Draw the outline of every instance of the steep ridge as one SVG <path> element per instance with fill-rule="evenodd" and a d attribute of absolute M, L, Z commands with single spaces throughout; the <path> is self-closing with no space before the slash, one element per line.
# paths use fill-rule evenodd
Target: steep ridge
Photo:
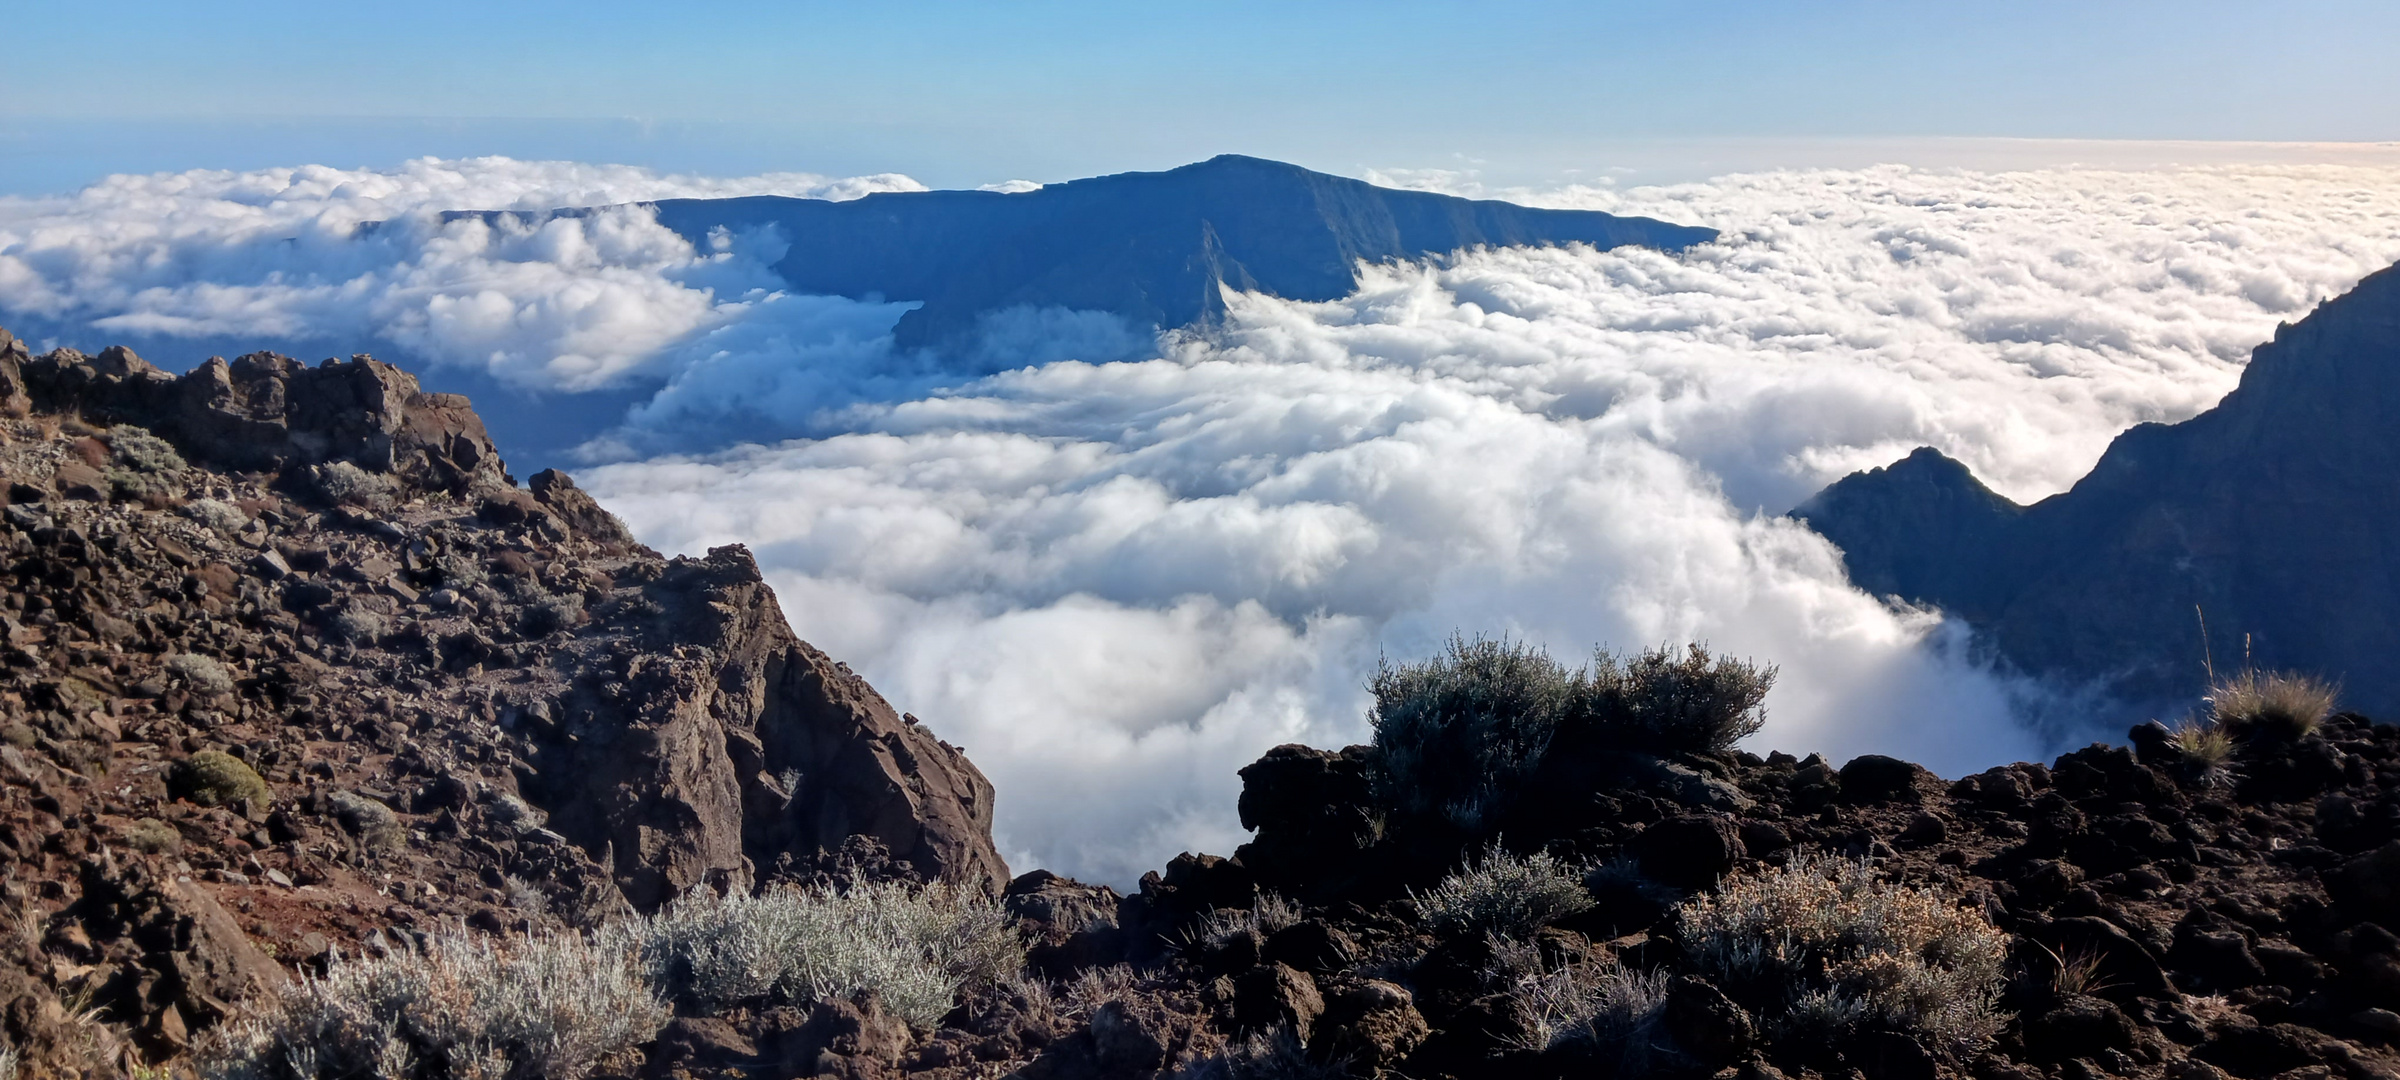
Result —
<path fill-rule="evenodd" d="M 950 345 L 976 329 L 978 319 L 1011 307 L 1110 312 L 1141 329 L 1204 324 L 1224 311 L 1219 285 L 1300 300 L 1330 301 L 1354 291 L 1357 263 L 1423 258 L 1480 246 L 1587 244 L 1604 249 L 1629 244 L 1676 250 L 1715 239 L 1714 230 L 1588 211 L 1554 210 L 1385 188 L 1258 158 L 1226 155 L 1164 172 L 1118 174 L 1052 185 L 1030 192 L 947 191 L 880 193 L 845 202 L 767 196 L 655 202 L 659 221 L 704 248 L 712 231 L 773 227 L 790 246 L 775 267 L 797 292 L 920 302 L 895 328 L 902 347 Z"/>
<path fill-rule="evenodd" d="M 1853 580 L 1871 590 L 1941 607 L 1980 630 L 2001 655 L 2025 671 L 2103 685 L 2136 706 L 2189 698 L 2203 681 L 2206 656 L 2223 668 L 2248 655 L 2261 667 L 2308 670 L 2344 681 L 2349 701 L 2379 715 L 2400 710 L 2400 566 L 2400 440 L 2392 436 L 2391 417 L 2400 414 L 2400 269 L 2385 269 L 2257 347 L 2237 389 L 2209 411 L 2177 425 L 2143 424 L 2119 436 L 2090 474 L 2065 493 L 2019 508 L 1982 487 L 1963 466 L 1927 448 L 1892 466 L 1846 477 L 1792 511 L 1843 550 Z M 2204 611 L 2212 639 L 2201 641 L 2194 606 Z"/>
<path fill-rule="evenodd" d="M 746 550 L 726 546 L 699 558 L 661 558 L 557 471 L 516 487 L 465 398 L 421 392 L 410 375 L 364 356 L 310 367 L 267 353 L 209 362 L 172 377 L 123 349 L 34 356 L 0 330 L 0 573 L 0 897 L 27 931 L 0 952 L 6 1042 L 34 1069 L 110 1068 L 103 1027 L 130 1029 L 147 1058 L 174 1056 L 250 994 L 390 929 L 461 924 L 494 933 L 583 925 L 693 889 L 810 879 L 835 863 L 996 893 L 1009 875 L 990 838 L 994 791 L 961 751 L 894 710 L 856 674 L 795 637 Z"/>

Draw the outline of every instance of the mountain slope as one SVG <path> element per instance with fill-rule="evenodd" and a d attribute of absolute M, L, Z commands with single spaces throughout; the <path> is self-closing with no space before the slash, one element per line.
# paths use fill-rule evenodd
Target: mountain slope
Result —
<path fill-rule="evenodd" d="M 2118 437 L 2091 473 L 2067 492 L 2020 509 L 1982 488 L 1962 466 L 1927 448 L 1890 467 L 1845 477 L 1792 512 L 1842 548 L 1855 581 L 1872 590 L 1944 607 L 1984 632 L 2004 656 L 2029 672 L 2102 682 L 2135 702 L 2187 696 L 2199 688 L 2207 653 L 2223 668 L 2248 652 L 2259 666 L 2313 671 L 2346 681 L 2346 702 L 2371 713 L 2390 714 L 2400 698 L 2400 544 L 2400 442 L 2390 426 L 2400 411 L 2400 267 L 2379 272 L 2258 348 L 2237 389 L 2214 408 L 2179 425 L 2143 424 Z M 2204 610 L 2212 639 L 2202 643 L 2194 607 Z"/>
<path fill-rule="evenodd" d="M 1218 285 L 1310 301 L 1336 300 L 1356 287 L 1355 263 L 1434 256 L 1481 245 L 1640 245 L 1676 250 L 1713 239 L 1716 231 L 1589 211 L 1553 210 L 1384 188 L 1264 159 L 1227 155 L 1168 171 L 1096 177 L 1014 194 L 979 191 L 881 193 L 846 202 L 774 197 L 658 201 L 659 221 L 699 244 L 717 227 L 738 231 L 773 224 L 792 245 L 775 267 L 798 292 L 923 301 L 895 330 L 901 346 L 941 345 L 964 337 L 986 315 L 1018 306 L 1111 312 L 1144 329 L 1201 324 L 1223 312 Z"/>
<path fill-rule="evenodd" d="M 861 677 L 794 636 L 746 549 L 669 560 L 642 546 L 564 475 L 547 471 L 518 488 L 464 397 L 423 393 L 410 375 L 364 356 L 311 367 L 263 352 L 169 376 L 123 348 L 33 356 L 0 332 L 0 895 L 32 936 L 0 951 L 0 996 L 16 1003 L 0 1037 L 39 1076 L 77 1058 L 112 1057 L 90 1016 L 124 1026 L 152 1062 L 180 1055 L 245 997 L 396 928 L 576 926 L 697 889 L 807 878 L 847 858 L 991 893 L 1008 874 L 990 839 L 994 791 L 961 751 L 890 707 Z M 60 1012 L 61 999 L 89 1004 L 84 1021 Z"/>

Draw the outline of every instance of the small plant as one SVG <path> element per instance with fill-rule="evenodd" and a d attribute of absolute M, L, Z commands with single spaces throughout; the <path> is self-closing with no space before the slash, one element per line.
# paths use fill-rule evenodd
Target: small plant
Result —
<path fill-rule="evenodd" d="M 804 1003 L 874 989 L 894 1014 L 921 1028 L 933 1027 L 951 1010 L 962 988 L 1000 984 L 1022 971 L 1024 949 L 1011 920 L 997 904 L 938 883 L 917 891 L 896 883 L 876 883 L 841 890 L 787 889 L 720 897 L 703 888 L 676 901 L 655 916 L 612 924 L 602 940 L 620 941 L 638 957 L 654 982 L 673 997 L 710 1011 L 771 996 Z"/>
<path fill-rule="evenodd" d="M 2187 717 L 2171 730 L 2168 744 L 2181 760 L 2181 768 L 2190 776 L 2206 784 L 2221 786 L 2231 781 L 2231 761 L 2235 747 L 2235 741 L 2230 730 L 2220 724 Z"/>
<path fill-rule="evenodd" d="M 236 689 L 236 681 L 223 665 L 212 658 L 198 654 L 180 653 L 168 657 L 164 665 L 168 673 L 179 680 L 194 693 L 204 696 L 214 696 L 229 693 Z"/>
<path fill-rule="evenodd" d="M 1222 948 L 1228 941 L 1241 934 L 1254 933 L 1262 938 L 1301 922 L 1304 913 L 1298 906 L 1274 893 L 1264 891 L 1249 908 L 1213 909 L 1188 935 L 1186 946 L 1207 949 Z"/>
<path fill-rule="evenodd" d="M 1409 814 L 1441 814 L 1473 830 L 1536 766 L 1560 718 L 1573 706 L 1583 683 L 1580 673 L 1570 672 L 1537 646 L 1516 640 L 1453 637 L 1441 656 L 1415 664 L 1381 664 L 1369 687 L 1375 701 L 1371 718 L 1384 801 Z"/>
<path fill-rule="evenodd" d="M 1531 943 L 1495 937 L 1491 941 L 1492 960 L 1483 974 L 1488 985 L 1508 994 L 1524 1034 L 1516 1048 L 1534 1053 L 1575 1041 L 1635 1054 L 1646 1048 L 1666 997 L 1667 977 L 1664 971 L 1634 972 L 1612 959 L 1570 963 L 1551 963 Z"/>
<path fill-rule="evenodd" d="M 2206 696 L 2212 725 L 2243 741 L 2264 738 L 2295 740 L 2312 732 L 2337 706 L 2338 690 L 2332 685 L 2309 676 L 2281 673 L 2262 673 L 2250 668 L 2237 675 L 2214 682 Z"/>
<path fill-rule="evenodd" d="M 1543 852 L 1528 856 L 1514 856 L 1494 846 L 1468 865 L 1452 873 L 1423 894 L 1411 892 L 1411 901 L 1420 919 L 1440 934 L 1473 933 L 1525 938 L 1547 923 L 1590 907 L 1593 902 L 1581 883 L 1588 868 Z"/>
<path fill-rule="evenodd" d="M 2064 955 L 2035 940 L 2033 944 L 2050 960 L 2052 970 L 2047 983 L 2054 994 L 2065 997 L 2096 993 L 2116 984 L 2102 980 L 2100 974 L 2106 963 L 2106 953 L 2087 947 L 2070 948 Z"/>
<path fill-rule="evenodd" d="M 543 827 L 547 819 L 546 813 L 532 806 L 519 796 L 503 792 L 492 799 L 487 809 L 487 815 L 493 823 L 514 834 L 523 834 Z"/>
<path fill-rule="evenodd" d="M 586 621 L 583 598 L 575 593 L 545 597 L 526 606 L 520 620 L 519 631 L 528 638 L 539 638 L 561 630 L 570 629 Z"/>
<path fill-rule="evenodd" d="M 313 478 L 319 493 L 330 502 L 370 509 L 384 509 L 389 507 L 396 497 L 397 485 L 390 476 L 366 471 L 350 461 L 338 461 L 316 467 Z"/>
<path fill-rule="evenodd" d="M 205 750 L 177 762 L 170 768 L 167 783 L 170 795 L 203 806 L 213 807 L 269 798 L 271 792 L 262 777 L 246 763 L 222 751 Z"/>
<path fill-rule="evenodd" d="M 1713 656 L 1703 644 L 1692 643 L 1680 655 L 1662 646 L 1622 659 L 1603 649 L 1596 654 L 1589 678 L 1586 703 L 1576 721 L 1593 725 L 1617 744 L 1666 753 L 1729 750 L 1740 740 L 1761 730 L 1765 721 L 1764 700 L 1778 675 L 1778 668 L 1742 659 Z"/>
<path fill-rule="evenodd" d="M 1579 745 L 1665 754 L 1726 750 L 1764 725 L 1764 701 L 1778 674 L 1774 666 L 1712 654 L 1700 643 L 1678 650 L 1659 646 L 1624 658 L 1602 648 L 1585 669 L 1569 670 L 1536 645 L 1510 640 L 1454 637 L 1440 656 L 1415 664 L 1382 664 L 1371 684 L 1379 796 L 1385 804 L 1405 815 L 1441 818 L 1474 835 L 1496 820 L 1562 736 L 1572 735 Z"/>
<path fill-rule="evenodd" d="M 330 634 L 340 640 L 356 646 L 370 646 L 381 640 L 389 631 L 389 620 L 380 614 L 362 609 L 348 609 L 335 614 L 326 624 Z"/>
<path fill-rule="evenodd" d="M 211 498 L 189 500 L 179 511 L 186 517 L 212 529 L 223 532 L 237 532 L 250 523 L 250 517 L 234 504 Z"/>
<path fill-rule="evenodd" d="M 406 833 L 393 809 L 380 801 L 350 792 L 336 790 L 326 797 L 329 811 L 359 839 L 363 847 L 371 851 L 396 850 L 405 843 Z"/>
<path fill-rule="evenodd" d="M 539 916 L 547 914 L 549 906 L 547 898 L 537 887 L 516 875 L 504 875 L 502 893 L 509 907 L 528 916 Z"/>
<path fill-rule="evenodd" d="M 106 438 L 114 457 L 127 469 L 138 473 L 169 475 L 183 472 L 188 466 L 172 444 L 141 427 L 133 425 L 118 425 L 109 430 Z"/>
<path fill-rule="evenodd" d="M 401 1080 L 474 1077 L 483 1080 L 578 1080 L 602 1062 L 650 1040 L 671 1016 L 628 953 L 572 935 L 534 937 L 503 946 L 459 932 L 436 933 L 421 949 L 400 946 L 381 958 L 333 961 L 322 978 L 305 977 L 282 988 L 258 1011 L 226 1024 L 194 1055 L 198 1073 L 209 1080 L 308 1080 L 371 1076 Z"/>
<path fill-rule="evenodd" d="M 134 822 L 124 829 L 124 842 L 133 850 L 147 854 L 171 853 L 181 848 L 181 834 L 164 822 L 153 818 L 145 818 Z"/>
<path fill-rule="evenodd" d="M 1798 1038 L 1837 1038 L 1868 1024 L 1921 1035 L 1932 1052 L 1954 1058 L 1970 1056 L 1990 1041 L 2002 1022 L 1996 1003 L 2005 974 L 2008 938 L 1977 911 L 1961 908 L 1949 894 L 1884 882 L 1868 863 L 1800 855 L 1783 868 L 1736 872 L 1713 894 L 1691 898 L 1678 911 L 1679 928 L 1692 963 L 1774 1029 Z"/>

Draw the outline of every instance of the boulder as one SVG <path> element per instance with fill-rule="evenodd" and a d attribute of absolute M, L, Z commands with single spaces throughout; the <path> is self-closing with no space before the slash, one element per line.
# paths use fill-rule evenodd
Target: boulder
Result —
<path fill-rule="evenodd" d="M 1312 1054 L 1322 1060 L 1349 1062 L 1357 1075 L 1374 1075 L 1380 1070 L 1392 1068 L 1422 1045 L 1432 1032 L 1407 989 L 1393 983 L 1372 979 L 1342 982 L 1325 994 L 1325 1008 L 1315 1025 L 1315 1037 L 1310 1044 Z"/>
<path fill-rule="evenodd" d="M 1921 798 L 1920 785 L 1939 784 L 1929 771 L 1918 765 L 1882 755 L 1870 754 L 1857 757 L 1842 766 L 1839 772 L 1841 792 L 1848 801 L 1857 804 L 1897 801 L 1917 801 Z"/>
<path fill-rule="evenodd" d="M 1266 963 L 1254 967 L 1234 980 L 1234 1018 L 1243 1028 L 1254 1031 L 1265 1031 L 1279 1027 L 1288 1028 L 1305 1042 L 1316 1020 L 1325 1010 L 1325 1003 L 1313 979 L 1307 974 L 1281 963 Z"/>
<path fill-rule="evenodd" d="M 1710 982 L 1696 976 L 1686 975 L 1678 978 L 1670 985 L 1661 1016 L 1661 1025 L 1686 1055 L 1714 1068 L 1747 1058 L 1757 1031 L 1749 1014 Z"/>
<path fill-rule="evenodd" d="M 2394 841 L 2350 859 L 2326 877 L 2327 890 L 2337 902 L 2364 915 L 2378 915 L 2389 918 L 2391 912 L 2400 911 L 2400 841 Z"/>
<path fill-rule="evenodd" d="M 1731 818 L 1713 815 L 1686 814 L 1655 823 L 1638 835 L 1629 847 L 1646 875 L 1664 884 L 1691 889 L 1703 888 L 1716 882 L 1748 854 Z"/>

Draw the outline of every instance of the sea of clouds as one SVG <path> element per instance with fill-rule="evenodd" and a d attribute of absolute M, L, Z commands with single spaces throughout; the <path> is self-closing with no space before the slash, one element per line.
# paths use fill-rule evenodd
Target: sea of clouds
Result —
<path fill-rule="evenodd" d="M 528 223 L 442 220 L 438 211 L 604 204 L 680 195 L 775 193 L 837 198 L 914 187 L 905 177 L 702 180 L 585 165 L 425 160 L 387 171 L 292 170 L 118 177 L 69 197 L 0 200 L 0 323 L 43 340 L 341 341 L 555 391 L 656 388 L 616 431 L 595 434 L 581 479 L 651 543 L 669 552 L 748 543 L 796 627 L 967 751 L 999 786 L 999 838 L 1014 863 L 1123 882 L 1184 849 L 1231 850 L 1238 767 L 1280 741 L 1335 745 L 1364 737 L 1365 681 L 1380 657 L 1422 657 L 1453 632 L 1520 634 L 1564 654 L 1696 640 L 1783 666 L 1759 748 L 1907 755 L 1953 774 L 2084 738 L 2057 693 L 1991 673 L 1957 627 L 1850 589 L 1835 551 L 1781 513 L 1832 479 L 1933 444 L 2021 501 L 2064 490 L 2126 426 L 2192 416 L 2231 389 L 2251 346 L 2400 254 L 2400 169 L 2322 166 L 1976 172 L 1877 169 L 1749 174 L 1669 188 L 1569 188 L 1507 197 L 1716 226 L 1724 238 L 1691 251 L 1498 250 L 1368 269 L 1356 294 L 1324 305 L 1238 296 L 1221 331 L 1134 338 L 1114 322 L 1059 312 L 1010 312 L 969 357 L 901 355 L 887 333 L 905 305 L 779 294 L 774 235 L 681 240 L 637 209 Z M 1381 180 L 1475 193 L 1471 177 L 1416 172 Z"/>

